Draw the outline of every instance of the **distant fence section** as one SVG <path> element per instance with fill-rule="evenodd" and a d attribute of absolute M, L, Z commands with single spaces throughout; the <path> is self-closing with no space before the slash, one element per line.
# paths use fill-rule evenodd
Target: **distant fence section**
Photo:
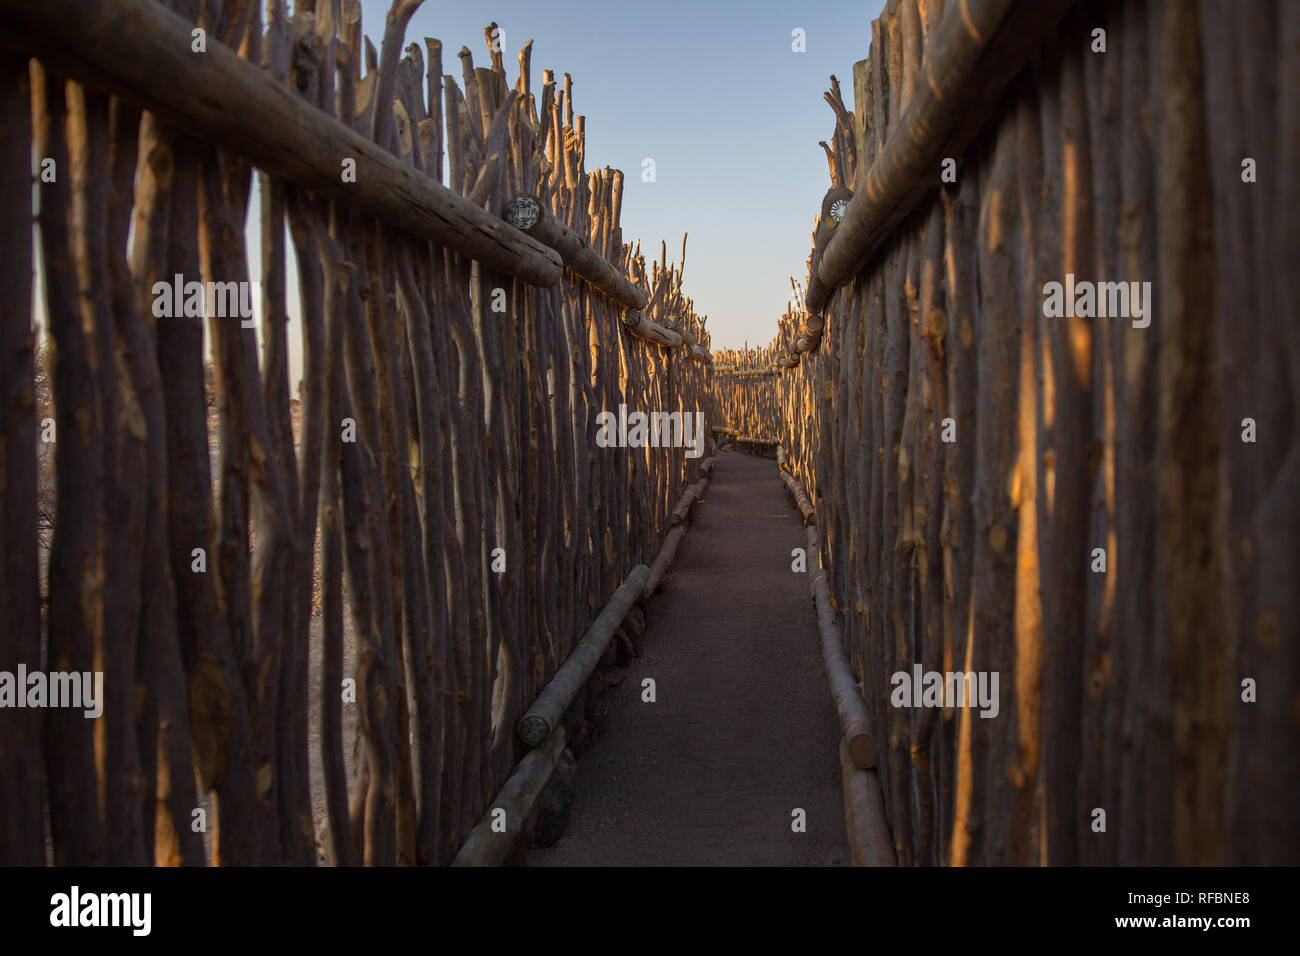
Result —
<path fill-rule="evenodd" d="M 586 167 L 585 130 L 568 75 L 532 86 L 531 40 L 508 80 L 497 25 L 488 26 L 489 65 L 477 66 L 466 47 L 447 65 L 439 40 L 402 46 L 417 0 L 394 2 L 378 49 L 363 37 L 357 0 L 285 3 L 129 0 L 0 2 L 2 349 L 0 671 L 102 673 L 102 716 L 87 720 L 80 709 L 0 709 L 0 863 L 309 864 L 338 864 L 449 863 L 526 749 L 514 728 L 633 567 L 653 562 L 701 465 L 684 442 L 598 447 L 601 412 L 705 412 L 709 333 L 681 288 L 681 263 L 652 262 L 622 238 L 623 173 Z M 52 356 L 52 408 L 34 407 L 32 217 Z M 48 448 L 56 489 L 47 592 L 38 577 L 37 446 Z M 255 195 L 261 256 L 250 255 L 243 228 Z M 295 261 L 302 322 L 286 317 Z M 212 412 L 204 404 L 205 355 L 214 366 Z M 301 352 L 302 384 L 290 384 L 291 353 Z"/>
<path fill-rule="evenodd" d="M 1300 536 L 1300 335 L 1297 331 L 1300 112 L 1295 105 L 1300 6 L 1278 2 L 970 3 L 893 0 L 874 24 L 870 57 L 854 65 L 852 111 L 831 79 L 835 131 L 825 144 L 833 180 L 814 232 L 808 275 L 767 349 L 717 353 L 717 365 L 782 369 L 777 377 L 714 377 L 721 426 L 769 431 L 811 497 L 847 651 L 867 699 L 892 837 L 901 864 L 1275 864 L 1300 862 L 1300 720 Z M 986 681 L 987 707 L 954 694 L 960 674 Z"/>
<path fill-rule="evenodd" d="M 713 374 L 710 378 L 711 393 L 719 398 L 719 402 L 715 425 L 728 438 L 743 436 L 775 441 L 778 411 L 773 384 L 778 371 L 769 364 L 763 364 L 757 352 L 747 353 L 736 350 L 721 350 L 717 356 Z"/>

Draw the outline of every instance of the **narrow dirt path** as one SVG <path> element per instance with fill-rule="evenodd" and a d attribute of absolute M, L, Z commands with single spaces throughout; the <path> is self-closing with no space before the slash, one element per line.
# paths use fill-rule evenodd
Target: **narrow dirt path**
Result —
<path fill-rule="evenodd" d="M 693 527 L 680 545 L 664 591 L 653 600 L 642 658 L 631 663 L 625 683 L 611 696 L 607 731 L 578 762 L 576 795 L 567 834 L 554 848 L 529 852 L 528 865 L 848 865 L 839 773 L 838 728 L 824 674 L 806 575 L 791 572 L 792 548 L 805 546 L 802 527 L 784 497 L 774 461 L 733 453 L 721 454 L 705 498 L 696 507 Z M 642 702 L 643 679 L 655 680 L 656 703 Z M 806 810 L 806 832 L 793 832 L 794 809 Z"/>

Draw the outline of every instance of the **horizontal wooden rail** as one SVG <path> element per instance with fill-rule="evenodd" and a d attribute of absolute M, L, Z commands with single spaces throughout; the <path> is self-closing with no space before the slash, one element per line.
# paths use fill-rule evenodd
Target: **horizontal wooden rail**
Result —
<path fill-rule="evenodd" d="M 668 348 L 676 348 L 681 346 L 683 341 L 681 336 L 678 332 L 668 329 L 645 318 L 641 312 L 634 310 L 627 310 L 623 316 L 623 323 L 630 333 L 642 340 Z"/>
<path fill-rule="evenodd" d="M 683 326 L 673 325 L 672 329 L 680 334 L 683 340 L 683 345 L 688 357 L 695 361 L 712 366 L 712 356 L 708 349 L 703 347 L 696 336 L 688 329 Z"/>
<path fill-rule="evenodd" d="M 720 435 L 733 440 L 746 441 L 773 445 L 774 449 L 778 444 L 776 440 L 758 436 L 754 436 L 742 434 L 739 430 L 721 426 L 715 426 L 711 429 L 715 435 Z"/>
<path fill-rule="evenodd" d="M 815 520 L 815 510 L 801 482 L 789 472 L 783 469 L 779 469 L 780 477 L 796 506 L 801 513 L 805 524 L 813 524 Z M 780 453 L 778 445 L 778 458 Z"/>
<path fill-rule="evenodd" d="M 843 741 L 840 748 L 842 784 L 846 829 L 852 865 L 863 867 L 891 867 L 897 864 L 891 837 L 886 821 L 883 794 L 877 771 L 859 769 L 853 762 Z"/>
<path fill-rule="evenodd" d="M 699 494 L 699 481 L 688 486 L 674 508 L 670 516 L 671 526 L 676 527 L 683 524 Z"/>
<path fill-rule="evenodd" d="M 518 839 L 532 807 L 547 782 L 565 746 L 565 730 L 559 720 L 578 688 L 586 682 L 637 597 L 648 598 L 657 590 L 687 530 L 683 524 L 670 530 L 652 567 L 636 566 L 567 660 L 519 724 L 519 735 L 527 742 L 545 726 L 550 727 L 544 739 L 521 759 L 455 857 L 451 866 L 497 866 L 504 862 Z M 699 466 L 699 481 L 688 488 L 693 499 L 704 492 L 715 463 L 711 457 Z M 504 830 L 497 829 L 498 811 L 504 811 Z"/>
<path fill-rule="evenodd" d="M 529 813 L 552 773 L 566 742 L 565 730 L 558 717 L 572 700 L 573 692 L 557 687 L 557 701 L 561 694 L 568 697 L 562 705 L 551 703 L 544 706 L 557 715 L 545 739 L 523 757 L 458 852 L 451 865 L 455 867 L 497 866 L 505 862 L 521 833 Z M 534 720 L 525 731 L 524 720 L 537 716 L 538 705 L 572 663 L 574 668 L 565 676 L 565 686 L 580 687 L 590 676 L 614 633 L 621 624 L 636 597 L 649 598 L 658 588 L 687 530 L 684 525 L 678 525 L 669 532 L 652 567 L 638 565 L 615 594 L 569 658 L 520 724 L 519 734 L 527 741 L 526 733 L 540 731 L 541 724 Z M 689 487 L 689 491 L 695 499 L 706 489 L 714 467 L 714 458 L 708 458 L 699 467 L 699 481 Z M 498 811 L 504 811 L 504 830 L 498 829 Z M 588 649 L 581 660 L 574 660 L 585 645 Z"/>
<path fill-rule="evenodd" d="M 775 440 L 751 436 L 741 435 L 731 439 L 732 445 L 738 446 L 741 451 L 760 457 L 770 458 L 774 457 L 776 444 Z"/>
<path fill-rule="evenodd" d="M 715 440 L 719 437 L 735 446 L 749 446 L 740 450 L 764 457 L 774 457 L 778 446 L 777 440 L 761 437 L 742 434 L 737 430 L 723 427 L 714 427 L 713 432 Z"/>
<path fill-rule="evenodd" d="M 685 526 L 679 525 L 671 530 L 666 536 L 660 551 L 652 564 L 643 589 L 643 596 L 648 597 L 658 589 L 669 566 L 675 555 L 677 549 L 687 530 Z"/>
<path fill-rule="evenodd" d="M 674 512 L 673 528 L 665 538 L 664 543 L 650 568 L 643 594 L 647 597 L 657 591 L 682 539 L 686 535 L 687 527 L 677 519 Z M 710 457 L 700 464 L 698 471 L 698 481 L 690 487 L 694 490 L 695 501 L 702 497 L 714 468 L 714 459 Z"/>
<path fill-rule="evenodd" d="M 1073 0 L 969 0 L 946 5 L 936 36 L 930 42 L 911 100 L 876 161 L 869 167 L 814 266 L 805 299 L 808 312 L 822 313 L 832 291 L 858 273 L 895 227 L 929 191 L 939 186 L 941 159 L 959 155 L 992 114 L 1006 88 L 1071 5 Z"/>
<path fill-rule="evenodd" d="M 558 253 L 566 267 L 618 303 L 636 311 L 645 310 L 650 297 L 645 290 L 631 282 L 623 272 L 594 249 L 582 235 L 570 229 L 546 210 L 537 196 L 530 194 L 520 194 L 507 205 L 506 216 L 507 222 Z"/>
<path fill-rule="evenodd" d="M 452 861 L 452 867 L 483 867 L 498 866 L 504 862 L 522 832 L 526 820 L 535 802 L 548 780 L 565 746 L 566 733 L 563 726 L 556 726 L 542 745 L 526 753 L 472 831 Z M 503 830 L 493 828 L 500 817 L 499 811 L 504 811 Z"/>
<path fill-rule="evenodd" d="M 842 737 L 855 766 L 861 770 L 875 767 L 876 750 L 870 734 L 867 708 L 844 648 L 842 628 L 830 601 L 825 569 L 821 566 L 818 530 L 814 524 L 805 529 L 811 577 L 810 591 L 816 607 L 825 669 L 841 726 Z"/>
<path fill-rule="evenodd" d="M 633 568 L 623 583 L 615 592 L 569 656 L 518 723 L 517 731 L 521 740 L 530 746 L 537 746 L 547 739 L 577 692 L 591 675 L 602 656 L 612 636 L 633 604 L 643 593 L 650 569 L 640 563 Z"/>
<path fill-rule="evenodd" d="M 496 270 L 539 286 L 553 286 L 562 278 L 562 255 L 465 199 L 310 104 L 209 35 L 205 53 L 191 52 L 193 25 L 153 0 L 4 0 L 6 40 L 41 58 L 49 68 L 130 98 L 191 134 L 244 158 L 262 170 L 306 188 L 324 198 L 359 209 L 395 227 L 441 243 Z M 343 160 L 355 160 L 355 182 L 342 181 Z"/>
<path fill-rule="evenodd" d="M 876 769 L 876 748 L 868 730 L 870 726 L 866 704 L 849 662 L 843 641 L 843 631 L 830 600 L 825 570 L 822 566 L 818 528 L 810 523 L 806 530 L 807 555 L 814 563 L 811 567 L 810 591 L 816 608 L 824 667 L 841 726 L 841 735 L 839 747 L 846 830 L 853 866 L 895 866 L 896 862 L 892 839 L 887 825 L 882 791 Z M 802 485 L 788 473 L 788 457 L 782 447 L 778 446 L 778 463 L 782 479 L 789 488 L 792 482 L 802 493 Z"/>
<path fill-rule="evenodd" d="M 797 350 L 801 352 L 809 352 L 817 350 L 821 342 L 825 327 L 825 316 L 808 312 L 803 315 L 802 333 L 796 346 Z"/>

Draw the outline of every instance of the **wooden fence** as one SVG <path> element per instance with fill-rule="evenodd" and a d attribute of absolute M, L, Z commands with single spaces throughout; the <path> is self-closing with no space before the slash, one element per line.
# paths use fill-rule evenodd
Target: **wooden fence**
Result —
<path fill-rule="evenodd" d="M 1300 336 L 1296 320 L 1300 139 L 1300 6 L 1279 2 L 970 3 L 894 0 L 874 25 L 870 57 L 854 65 L 852 113 L 832 80 L 831 192 L 815 231 L 806 313 L 789 313 L 756 366 L 792 359 L 781 377 L 715 383 L 724 424 L 775 406 L 790 467 L 811 493 L 846 643 L 869 706 L 897 859 L 922 864 L 1271 864 L 1300 862 L 1300 709 L 1300 505 Z M 998 672 L 998 716 L 963 707 L 891 707 L 897 675 L 914 672 Z M 1150 282 L 1144 315 L 1052 310 L 1048 283 Z"/>
<path fill-rule="evenodd" d="M 632 567 L 652 561 L 699 463 L 675 448 L 597 448 L 600 411 L 704 411 L 709 337 L 665 252 L 653 264 L 621 237 L 622 172 L 586 169 L 584 127 L 567 74 L 532 88 L 531 42 L 520 51 L 517 80 L 508 81 L 495 23 L 486 29 L 491 65 L 479 68 L 462 47 L 458 80 L 446 75 L 439 40 L 401 47 L 418 0 L 395 1 L 378 50 L 362 33 L 358 0 L 298 0 L 294 11 L 253 0 L 0 1 L 0 123 L 3 379 L 0 669 L 103 672 L 103 716 L 87 721 L 79 709 L 0 709 L 0 863 L 315 864 L 373 864 L 448 863 L 526 748 L 514 735 L 519 720 Z M 38 581 L 36 446 L 47 429 L 33 404 L 33 214 L 52 358 L 56 508 L 47 594 Z M 260 282 L 260 337 L 243 321 L 182 308 L 163 318 L 173 281 Z M 210 471 L 204 356 L 215 366 L 217 461 Z M 259 198 L 260 260 L 244 246 L 250 195 Z M 302 380 L 296 397 L 290 388 L 290 332 L 300 325 Z M 295 258 L 302 322 L 286 319 L 290 253 Z M 345 727 L 356 725 L 356 757 L 346 754 Z"/>
<path fill-rule="evenodd" d="M 779 371 L 771 361 L 776 345 L 765 349 L 722 349 L 716 354 L 714 371 L 710 379 L 711 394 L 720 398 L 715 416 L 717 427 L 727 430 L 734 435 L 774 440 L 778 430 L 778 410 L 775 392 L 772 386 Z"/>

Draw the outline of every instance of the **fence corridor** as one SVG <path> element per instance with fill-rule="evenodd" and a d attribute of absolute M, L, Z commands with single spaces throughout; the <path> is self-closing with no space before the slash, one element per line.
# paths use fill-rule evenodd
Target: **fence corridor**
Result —
<path fill-rule="evenodd" d="M 571 815 L 564 837 L 553 849 L 531 851 L 528 865 L 847 865 L 836 724 L 814 635 L 817 626 L 804 574 L 792 573 L 794 550 L 806 547 L 799 516 L 785 501 L 771 461 L 730 452 L 718 456 L 715 473 L 677 556 L 664 593 L 656 599 L 652 621 L 609 704 L 609 731 L 579 757 Z M 646 702 L 646 679 L 653 680 L 655 702 Z"/>
<path fill-rule="evenodd" d="M 826 93 L 825 188 L 798 234 L 788 301 L 767 260 L 774 207 L 737 170 L 780 170 L 769 197 L 810 182 L 757 154 L 790 134 L 776 105 L 817 50 L 795 24 L 779 61 L 721 14 L 704 56 L 680 55 L 692 109 L 735 79 L 717 65 L 737 47 L 767 92 L 708 114 L 705 137 L 634 61 L 666 18 L 619 3 L 625 47 L 567 9 L 528 12 L 618 61 L 616 135 L 589 154 L 581 85 L 487 23 L 477 53 L 407 29 L 461 11 L 413 0 L 363 0 L 0 0 L 0 866 L 451 866 L 607 864 L 1218 866 L 1300 862 L 1300 0 L 886 0 Z M 689 238 L 720 305 L 757 322 L 743 296 L 772 289 L 770 344 L 727 349 L 684 283 Z M 661 186 L 641 126 L 667 115 Z M 642 246 L 632 228 L 692 216 Z M 623 222 L 628 201 L 660 203 L 642 224 Z M 735 4 L 756 25 L 781 4 Z M 722 112 L 753 140 L 720 133 Z"/>

